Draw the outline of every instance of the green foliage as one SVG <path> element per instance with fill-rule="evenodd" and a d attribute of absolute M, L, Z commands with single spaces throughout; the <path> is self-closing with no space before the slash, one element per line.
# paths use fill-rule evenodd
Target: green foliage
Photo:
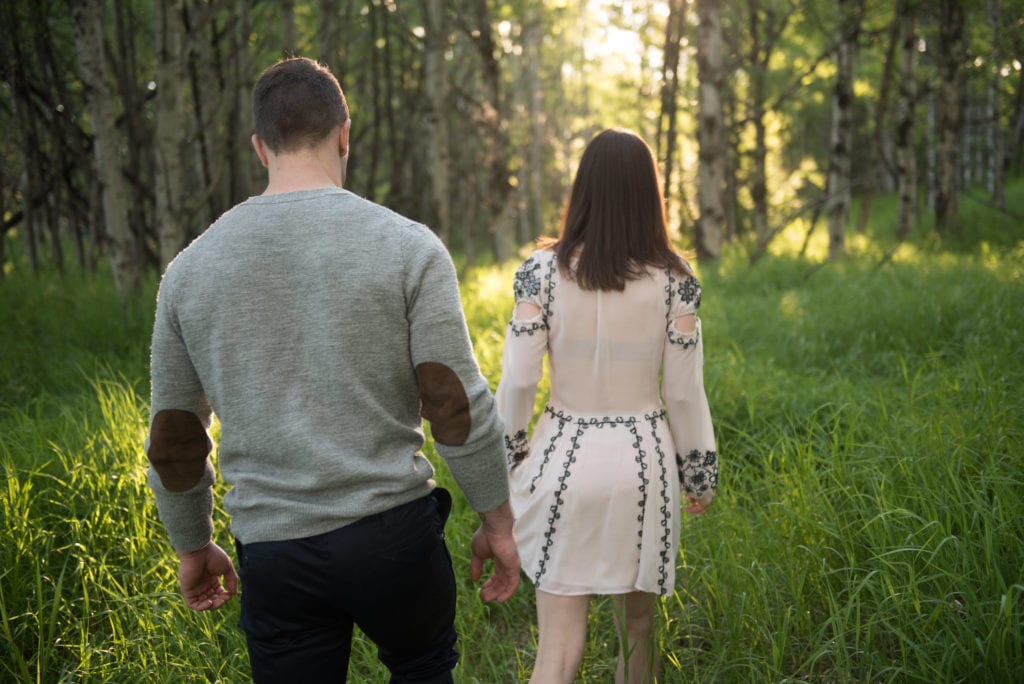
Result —
<path fill-rule="evenodd" d="M 720 495 L 708 516 L 684 521 L 676 593 L 661 604 L 659 623 L 663 681 L 773 682 L 778 681 L 1020 681 L 1024 676 L 1024 405 L 1021 349 L 1024 344 L 1024 242 L 1009 229 L 999 241 L 946 251 L 926 242 L 904 246 L 882 263 L 890 247 L 867 235 L 855 242 L 857 258 L 819 268 L 788 253 L 770 254 L 751 267 L 738 247 L 717 264 L 702 264 L 707 383 L 723 465 Z M 248 665 L 235 602 L 215 613 L 192 614 L 177 595 L 174 563 L 146 486 L 141 444 L 147 419 L 146 365 L 152 305 L 124 312 L 106 275 L 30 277 L 19 269 L 0 285 L 0 468 L 0 681 L 247 681 Z M 527 583 L 505 606 L 481 604 L 468 577 L 469 539 L 477 519 L 459 496 L 447 533 L 459 580 L 460 682 L 525 682 L 537 649 L 532 592 Z M 475 348 L 485 376 L 496 386 L 515 264 L 478 266 L 463 273 L 463 295 Z M 595 598 L 580 682 L 609 682 L 614 676 L 616 640 L 609 601 Z M 350 680 L 386 682 L 371 642 L 356 637 Z M 987 209 L 965 206 L 967 224 L 990 221 Z M 455 487 L 442 461 L 428 448 L 442 484 Z M 229 546 L 225 516 L 218 511 L 218 538 Z"/>

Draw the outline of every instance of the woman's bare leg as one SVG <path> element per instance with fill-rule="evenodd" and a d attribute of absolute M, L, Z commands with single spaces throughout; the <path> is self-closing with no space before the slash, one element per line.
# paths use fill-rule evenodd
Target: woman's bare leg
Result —
<path fill-rule="evenodd" d="M 655 650 L 653 635 L 654 614 L 656 603 L 655 594 L 644 592 L 634 592 L 627 594 L 613 596 L 613 606 L 616 626 L 620 642 L 619 658 L 616 679 L 616 684 L 648 684 L 655 681 L 658 674 L 659 657 Z"/>
<path fill-rule="evenodd" d="M 581 663 L 585 644 L 589 596 L 560 596 L 537 590 L 536 595 L 539 635 L 537 657 L 529 684 L 572 684 Z"/>

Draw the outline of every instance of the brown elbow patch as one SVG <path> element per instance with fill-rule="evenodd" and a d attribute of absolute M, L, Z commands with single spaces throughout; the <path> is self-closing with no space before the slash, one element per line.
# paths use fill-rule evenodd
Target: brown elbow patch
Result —
<path fill-rule="evenodd" d="M 200 480 L 205 470 L 206 460 L 210 450 L 208 436 L 199 418 L 194 413 L 177 409 L 166 409 L 158 412 L 152 421 L 148 458 L 165 488 L 173 492 L 185 491 L 195 486 Z"/>
<path fill-rule="evenodd" d="M 444 445 L 455 446 L 464 444 L 469 435 L 471 423 L 469 401 L 465 390 L 456 373 L 443 364 L 435 362 L 424 362 L 415 367 L 422 404 L 421 415 L 431 423 L 431 429 L 434 440 Z"/>

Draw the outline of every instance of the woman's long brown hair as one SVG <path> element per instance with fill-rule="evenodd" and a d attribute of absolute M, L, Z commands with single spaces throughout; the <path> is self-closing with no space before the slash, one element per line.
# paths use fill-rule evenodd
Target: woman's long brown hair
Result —
<path fill-rule="evenodd" d="M 561 234 L 557 240 L 544 245 L 555 252 L 563 275 L 573 278 L 582 289 L 623 291 L 627 281 L 644 276 L 650 267 L 692 274 L 687 264 L 674 250 L 668 238 L 663 198 L 654 157 L 648 144 L 635 132 L 613 127 L 597 135 L 584 150 L 565 212 Z"/>

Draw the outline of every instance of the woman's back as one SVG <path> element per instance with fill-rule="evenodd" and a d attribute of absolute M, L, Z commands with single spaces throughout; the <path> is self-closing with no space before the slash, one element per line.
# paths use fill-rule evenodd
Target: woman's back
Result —
<path fill-rule="evenodd" d="M 551 379 L 551 404 L 567 410 L 591 414 L 604 413 L 612 415 L 650 411 L 660 407 L 659 381 L 668 311 L 666 287 L 669 280 L 664 273 L 654 272 L 643 278 L 628 281 L 623 292 L 581 289 L 572 279 L 562 277 L 556 268 L 553 275 L 548 317 L 548 345 Z"/>

